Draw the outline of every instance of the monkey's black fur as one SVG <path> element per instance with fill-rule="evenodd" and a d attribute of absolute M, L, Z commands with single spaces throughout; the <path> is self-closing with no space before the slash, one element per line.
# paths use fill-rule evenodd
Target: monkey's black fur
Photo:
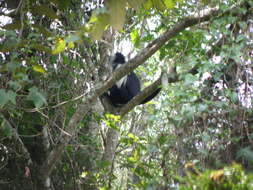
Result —
<path fill-rule="evenodd" d="M 135 96 L 140 92 L 140 82 L 137 76 L 134 72 L 131 72 L 131 73 L 123 77 L 123 78 L 116 82 L 116 83 L 113 87 L 109 89 L 106 95 L 111 102 L 113 106 L 117 107 L 121 107 L 123 106 L 128 102 Z M 126 63 L 124 55 L 118 52 L 114 56 L 113 60 L 111 62 L 113 70 L 114 70 L 122 66 L 122 65 Z M 144 104 L 151 100 L 152 99 L 160 92 L 161 88 L 158 88 L 156 91 L 142 101 L 140 104 Z"/>

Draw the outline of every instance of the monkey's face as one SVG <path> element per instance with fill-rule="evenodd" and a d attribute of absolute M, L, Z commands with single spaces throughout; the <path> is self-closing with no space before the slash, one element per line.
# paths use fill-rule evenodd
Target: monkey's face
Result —
<path fill-rule="evenodd" d="M 110 64 L 111 63 L 113 70 L 114 70 L 118 68 L 124 64 L 125 64 L 125 59 L 124 55 L 118 52 L 111 58 Z"/>

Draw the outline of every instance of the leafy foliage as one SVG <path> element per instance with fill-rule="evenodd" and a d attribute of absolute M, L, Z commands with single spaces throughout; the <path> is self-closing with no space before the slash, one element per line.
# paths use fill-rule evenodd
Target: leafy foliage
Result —
<path fill-rule="evenodd" d="M 233 166 L 227 167 L 226 167 L 220 170 L 216 170 L 212 171 L 208 170 L 204 172 L 197 175 L 188 172 L 188 176 L 183 179 L 184 183 L 187 183 L 185 184 L 180 186 L 179 189 L 182 190 L 194 190 L 192 189 L 201 190 L 210 190 L 214 189 L 221 190 L 245 190 L 252 189 L 253 184 L 252 183 L 252 177 L 250 174 L 246 175 L 243 171 L 240 165 L 236 164 L 231 165 Z"/>
<path fill-rule="evenodd" d="M 46 162 L 59 157 L 49 158 L 51 152 L 65 150 L 49 177 L 53 189 L 171 189 L 179 187 L 183 189 L 252 189 L 251 180 L 252 176 L 244 173 L 243 169 L 252 172 L 252 146 L 253 129 L 252 114 L 252 43 L 252 1 L 237 2 L 233 0 L 217 1 L 148 0 L 81 0 L 14 1 L 6 0 L 0 2 L 1 17 L 0 28 L 0 161 L 0 189 L 23 189 L 46 188 L 40 183 L 48 180 L 43 179 Z M 162 86 L 162 91 L 157 98 L 143 106 L 138 106 L 123 118 L 107 113 L 101 105 L 98 97 L 91 100 L 89 96 L 93 89 L 103 85 L 111 75 L 107 66 L 109 52 L 123 51 L 127 59 L 149 47 L 151 42 L 156 42 L 165 31 L 174 31 L 177 24 L 199 14 L 199 10 L 209 10 L 216 5 L 223 13 L 205 22 L 201 22 L 180 32 L 172 38 L 144 63 L 135 70 L 140 78 L 144 88 L 155 80 L 161 72 L 168 74 L 169 80 L 175 76 L 177 80 L 170 80 L 168 84 Z M 183 166 L 188 162 L 198 164 L 199 169 L 193 166 L 191 171 L 185 171 Z M 71 132 L 70 125 L 77 112 L 80 119 Z M 116 143 L 109 147 L 110 152 L 105 152 L 110 140 Z M 112 131 L 118 134 L 117 138 L 107 135 Z M 239 162 L 242 167 L 236 164 L 226 167 L 234 161 Z M 71 137 L 70 141 L 61 140 L 64 136 Z M 111 162 L 106 159 L 108 155 L 112 157 Z M 176 73 L 169 73 L 173 67 Z M 87 114 L 78 111 L 83 108 Z M 226 12 L 234 7 L 233 12 Z M 84 101 L 90 103 L 83 106 Z"/>

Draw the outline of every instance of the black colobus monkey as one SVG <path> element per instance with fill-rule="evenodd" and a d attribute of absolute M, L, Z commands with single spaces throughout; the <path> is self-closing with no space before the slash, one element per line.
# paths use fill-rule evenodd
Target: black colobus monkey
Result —
<path fill-rule="evenodd" d="M 113 87 L 109 89 L 106 95 L 111 102 L 114 107 L 121 107 L 124 105 L 140 92 L 140 82 L 137 76 L 134 72 L 132 72 L 122 78 L 118 81 L 116 83 Z M 126 63 L 124 55 L 118 52 L 114 55 L 112 62 L 111 60 L 111 62 L 113 70 L 115 70 L 120 67 L 124 64 Z M 140 104 L 144 104 L 152 99 L 160 92 L 161 88 L 158 88 L 156 91 L 142 101 Z"/>

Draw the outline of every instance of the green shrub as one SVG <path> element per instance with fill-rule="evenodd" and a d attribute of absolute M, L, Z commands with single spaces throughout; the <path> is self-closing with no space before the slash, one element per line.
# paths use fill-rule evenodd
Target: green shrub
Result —
<path fill-rule="evenodd" d="M 232 164 L 232 166 L 228 167 L 224 167 L 223 169 L 217 170 L 206 170 L 206 171 L 202 173 L 197 170 L 193 164 L 189 164 L 187 165 L 186 166 L 187 172 L 187 177 L 183 178 L 183 184 L 181 184 L 179 189 L 182 190 L 252 190 L 253 188 L 253 176 L 251 175 L 246 175 L 239 164 Z"/>

